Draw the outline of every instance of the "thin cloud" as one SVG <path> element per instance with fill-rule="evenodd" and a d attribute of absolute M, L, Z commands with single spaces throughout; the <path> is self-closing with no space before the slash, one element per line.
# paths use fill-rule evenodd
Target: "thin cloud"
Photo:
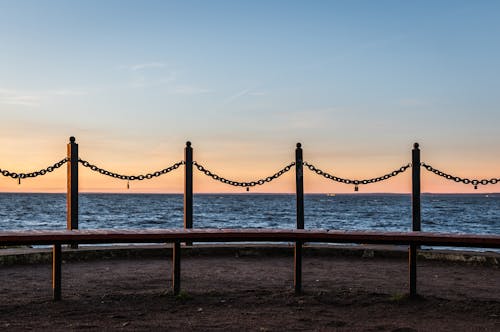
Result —
<path fill-rule="evenodd" d="M 57 90 L 52 90 L 47 92 L 47 94 L 51 95 L 62 96 L 80 96 L 89 94 L 86 92 L 88 91 L 78 90 L 64 89 L 61 89 Z"/>
<path fill-rule="evenodd" d="M 37 107 L 41 105 L 43 101 L 50 98 L 59 97 L 66 97 L 86 95 L 88 93 L 82 90 L 62 89 L 51 90 L 43 91 L 26 91 L 11 89 L 0 88 L 0 104 L 13 105 L 32 107 Z"/>
<path fill-rule="evenodd" d="M 149 69 L 158 68 L 162 68 L 166 67 L 166 64 L 161 62 L 150 62 L 146 63 L 136 64 L 129 67 L 130 70 L 135 71 L 139 71 Z"/>
<path fill-rule="evenodd" d="M 181 85 L 183 86 L 178 86 L 174 87 L 168 91 L 172 94 L 185 95 L 190 95 L 203 94 L 211 92 L 211 90 L 209 89 L 201 88 L 193 86 L 185 85 Z"/>
<path fill-rule="evenodd" d="M 252 91 L 252 89 L 248 88 L 246 89 L 244 89 L 234 94 L 223 100 L 223 105 L 226 105 L 231 103 L 242 97 L 247 96 L 245 95 L 252 96 L 261 96 L 266 94 L 265 92 L 257 91 Z"/>
<path fill-rule="evenodd" d="M 32 107 L 36 107 L 40 105 L 41 97 L 38 95 L 15 90 L 7 89 L 0 89 L 0 103 L 2 104 L 15 105 Z"/>

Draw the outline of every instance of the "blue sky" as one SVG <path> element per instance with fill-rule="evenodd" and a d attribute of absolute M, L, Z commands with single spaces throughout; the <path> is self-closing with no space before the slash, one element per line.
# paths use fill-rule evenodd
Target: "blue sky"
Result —
<path fill-rule="evenodd" d="M 116 167 L 146 169 L 145 160 L 160 163 L 177 158 L 185 141 L 191 140 L 202 158 L 230 174 L 237 175 L 236 169 L 249 169 L 242 175 L 245 179 L 254 170 L 274 170 L 292 157 L 295 142 L 302 141 L 308 158 L 347 175 L 375 175 L 407 161 L 412 143 L 419 140 L 423 149 L 423 158 L 459 175 L 499 176 L 500 67 L 500 3 L 496 1 L 238 1 L 0 1 L 0 133 L 1 144 L 0 161 L 20 169 L 39 160 L 40 164 L 63 152 L 68 136 L 73 135 L 85 146 L 85 153 Z"/>

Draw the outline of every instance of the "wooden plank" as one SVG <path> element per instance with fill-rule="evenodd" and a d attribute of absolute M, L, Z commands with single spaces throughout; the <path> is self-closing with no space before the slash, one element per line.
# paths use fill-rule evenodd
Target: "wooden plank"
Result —
<path fill-rule="evenodd" d="M 174 295 L 179 295 L 180 291 L 181 281 L 181 251 L 180 242 L 176 241 L 173 246 L 172 259 L 172 275 L 173 291 Z"/>
<path fill-rule="evenodd" d="M 409 266 L 409 293 L 410 297 L 415 298 L 417 295 L 417 246 L 415 245 L 410 245 L 409 250 L 408 262 Z"/>
<path fill-rule="evenodd" d="M 41 244 L 48 244 L 61 243 L 65 244 L 78 243 L 154 243 L 181 241 L 216 242 L 239 242 L 243 241 L 266 242 L 293 242 L 297 241 L 308 242 L 351 243 L 408 245 L 453 246 L 467 247 L 500 248 L 500 235 L 452 234 L 417 232 L 384 232 L 350 231 L 309 230 L 263 229 L 193 229 L 189 230 L 177 229 L 135 229 L 133 230 L 105 230 L 41 231 L 8 231 L 0 232 L 0 244 L 4 245 Z"/>
<path fill-rule="evenodd" d="M 62 263 L 61 244 L 53 244 L 52 276 L 53 299 L 55 301 L 61 300 L 61 285 L 62 267 Z"/>
<path fill-rule="evenodd" d="M 300 294 L 302 291 L 302 251 L 303 247 L 302 246 L 302 242 L 298 241 L 299 242 L 295 242 L 294 255 L 294 289 L 296 294 Z"/>

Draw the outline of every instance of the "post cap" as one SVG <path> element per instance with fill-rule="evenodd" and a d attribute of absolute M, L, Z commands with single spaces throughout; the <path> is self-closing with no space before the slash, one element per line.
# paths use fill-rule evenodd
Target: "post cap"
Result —
<path fill-rule="evenodd" d="M 418 149 L 419 147 L 419 143 L 417 143 L 415 142 L 413 146 L 415 148 L 413 149 Z"/>
<path fill-rule="evenodd" d="M 75 138 L 76 137 L 72 136 L 69 138 L 70 142 L 71 143 L 75 143 Z"/>
<path fill-rule="evenodd" d="M 186 144 L 187 147 L 190 147 L 191 146 L 191 142 L 189 141 L 187 141 Z"/>
<path fill-rule="evenodd" d="M 296 146 L 297 148 L 301 148 L 301 143 L 297 143 Z"/>

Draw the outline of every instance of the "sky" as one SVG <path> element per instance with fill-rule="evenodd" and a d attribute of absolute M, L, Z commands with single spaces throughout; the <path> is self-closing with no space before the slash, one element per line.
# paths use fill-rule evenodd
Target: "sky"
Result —
<path fill-rule="evenodd" d="M 84 1 L 20 1 L 0 0 L 0 169 L 16 172 L 32 172 L 46 167 L 65 157 L 69 136 L 76 136 L 81 158 L 115 172 L 130 175 L 159 170 L 183 159 L 185 141 L 192 141 L 195 160 L 221 176 L 242 182 L 270 176 L 293 160 L 296 142 L 302 142 L 305 160 L 336 176 L 361 179 L 380 176 L 411 162 L 411 151 L 414 141 L 421 145 L 422 161 L 453 175 L 479 179 L 500 178 L 500 1 Z M 131 183 L 128 190 L 124 181 L 108 178 L 81 168 L 79 185 L 82 192 L 183 192 L 183 168 L 157 179 Z M 23 181 L 19 186 L 15 180 L 0 175 L 0 192 L 66 192 L 66 167 L 48 175 Z M 422 192 L 500 192 L 500 184 L 474 187 L 447 181 L 422 169 Z M 353 186 L 335 183 L 305 171 L 305 192 L 353 193 Z M 411 192 L 410 170 L 392 180 L 360 187 L 360 192 Z M 194 192 L 220 192 L 241 193 L 245 190 L 218 183 L 195 171 Z M 279 179 L 249 192 L 293 192 L 295 188 L 293 171 Z"/>

